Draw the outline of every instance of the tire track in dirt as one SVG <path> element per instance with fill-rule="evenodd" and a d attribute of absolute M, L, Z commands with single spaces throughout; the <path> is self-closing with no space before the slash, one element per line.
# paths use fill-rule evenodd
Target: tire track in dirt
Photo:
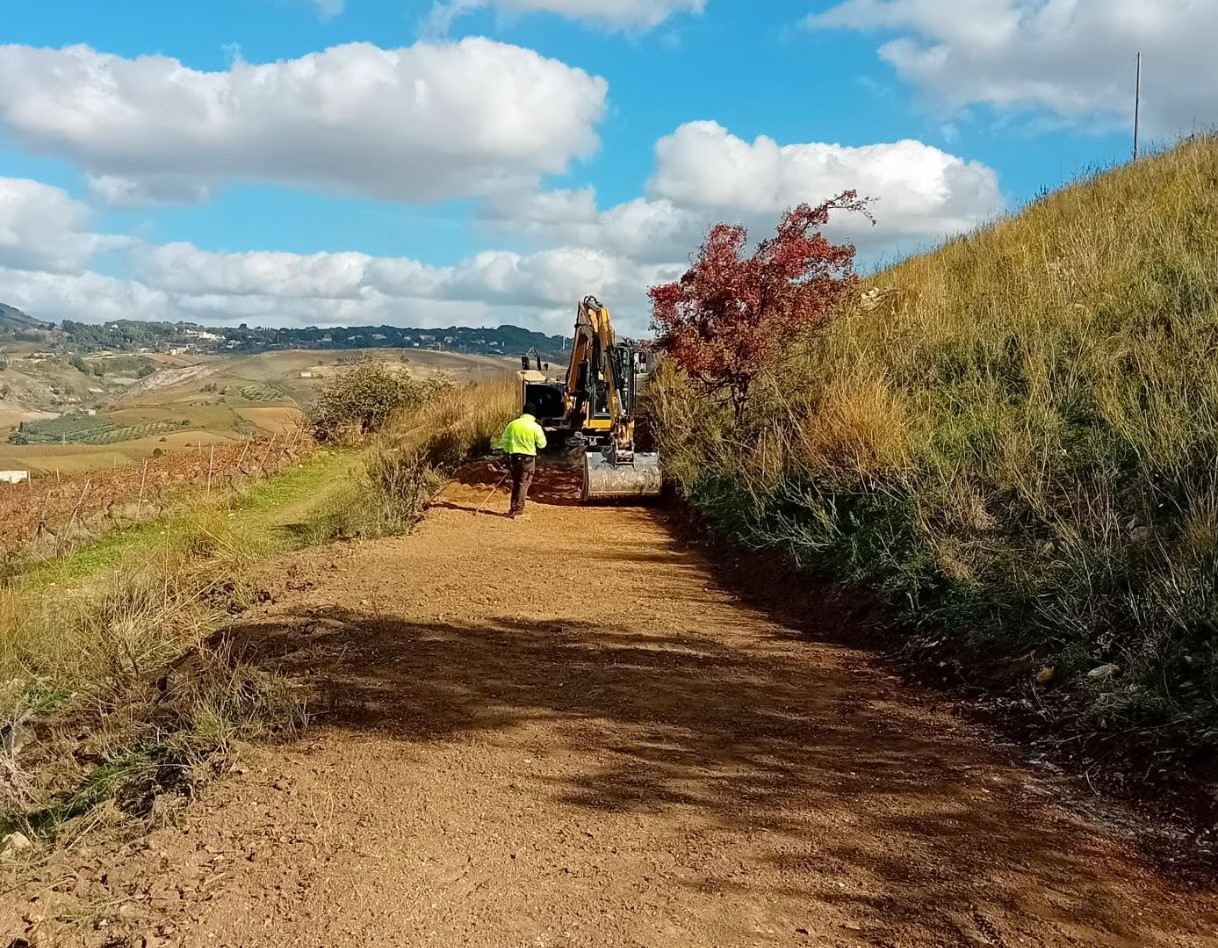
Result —
<path fill-rule="evenodd" d="M 227 946 L 854 946 L 1218 946 L 1215 896 L 1156 875 L 1117 839 L 1054 803 L 1040 778 L 1006 762 L 965 725 L 887 676 L 862 653 L 808 639 L 807 633 L 740 601 L 698 554 L 676 542 L 659 511 L 576 507 L 574 484 L 545 471 L 530 523 L 473 514 L 491 487 L 475 472 L 450 487 L 416 534 L 404 539 L 311 551 L 282 563 L 282 586 L 292 591 L 227 634 L 235 648 L 309 678 L 323 697 L 316 722 L 299 745 L 261 749 L 189 811 L 185 829 L 165 828 L 117 853 L 77 852 L 35 904 L 6 906 L 0 919 L 59 940 L 46 944 Z M 50 920 L 72 904 L 100 906 L 92 927 L 69 937 Z M 807 624 L 837 622 L 830 610 L 813 610 Z"/>

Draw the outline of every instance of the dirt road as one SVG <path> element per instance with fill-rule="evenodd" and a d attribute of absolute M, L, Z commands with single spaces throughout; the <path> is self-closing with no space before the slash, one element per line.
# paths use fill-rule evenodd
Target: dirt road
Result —
<path fill-rule="evenodd" d="M 659 511 L 577 508 L 571 485 L 544 475 L 532 522 L 472 516 L 487 487 L 455 484 L 415 536 L 302 554 L 284 565 L 280 598 L 231 634 L 236 644 L 308 677 L 329 697 L 303 742 L 258 750 L 189 810 L 184 828 L 164 828 L 117 853 L 76 851 L 76 868 L 49 870 L 40 900 L 3 913 L 49 944 L 228 946 L 423 946 L 445 948 L 676 946 L 1218 946 L 1218 896 L 1158 877 L 1114 837 L 1052 803 L 1054 789 L 1002 757 L 927 697 L 910 692 L 859 653 L 828 644 L 740 600 L 699 556 L 675 541 Z M 91 922 L 71 938 L 50 920 L 71 901 Z M 810 608 L 805 625 L 833 622 L 832 611 Z"/>

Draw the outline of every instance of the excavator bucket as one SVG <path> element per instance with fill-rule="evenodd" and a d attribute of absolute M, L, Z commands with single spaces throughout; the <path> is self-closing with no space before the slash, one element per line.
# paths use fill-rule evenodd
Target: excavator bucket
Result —
<path fill-rule="evenodd" d="M 584 502 L 620 500 L 642 500 L 659 496 L 661 492 L 662 481 L 658 453 L 636 453 L 630 463 L 617 463 L 598 451 L 589 451 L 585 454 L 582 498 Z"/>

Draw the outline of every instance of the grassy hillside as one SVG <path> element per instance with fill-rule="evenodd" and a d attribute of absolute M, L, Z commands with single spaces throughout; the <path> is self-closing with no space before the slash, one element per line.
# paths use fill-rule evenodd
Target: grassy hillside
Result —
<path fill-rule="evenodd" d="M 9 333 L 34 330 L 42 330 L 47 328 L 47 324 L 33 318 L 19 309 L 0 302 L 0 333 Z"/>
<path fill-rule="evenodd" d="M 741 430 L 700 401 L 674 373 L 664 373 L 652 392 L 668 472 L 697 506 L 743 543 L 788 551 L 804 566 L 879 590 L 916 627 L 950 633 L 947 660 L 1003 655 L 1045 709 L 1090 730 L 1186 738 L 1199 755 L 1211 754 L 1218 737 L 1218 139 L 1189 142 L 1168 154 L 1097 176 L 1038 201 L 1018 216 L 877 275 L 863 298 L 824 338 L 797 340 L 762 383 Z"/>

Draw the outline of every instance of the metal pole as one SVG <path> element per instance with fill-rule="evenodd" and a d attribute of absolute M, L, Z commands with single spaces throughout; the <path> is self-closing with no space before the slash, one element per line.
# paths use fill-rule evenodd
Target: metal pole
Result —
<path fill-rule="evenodd" d="M 1140 154 L 1140 108 L 1142 77 L 1142 54 L 1139 50 L 1136 60 L 1136 78 L 1134 124 L 1133 147 L 1133 161 L 1138 161 Z"/>

